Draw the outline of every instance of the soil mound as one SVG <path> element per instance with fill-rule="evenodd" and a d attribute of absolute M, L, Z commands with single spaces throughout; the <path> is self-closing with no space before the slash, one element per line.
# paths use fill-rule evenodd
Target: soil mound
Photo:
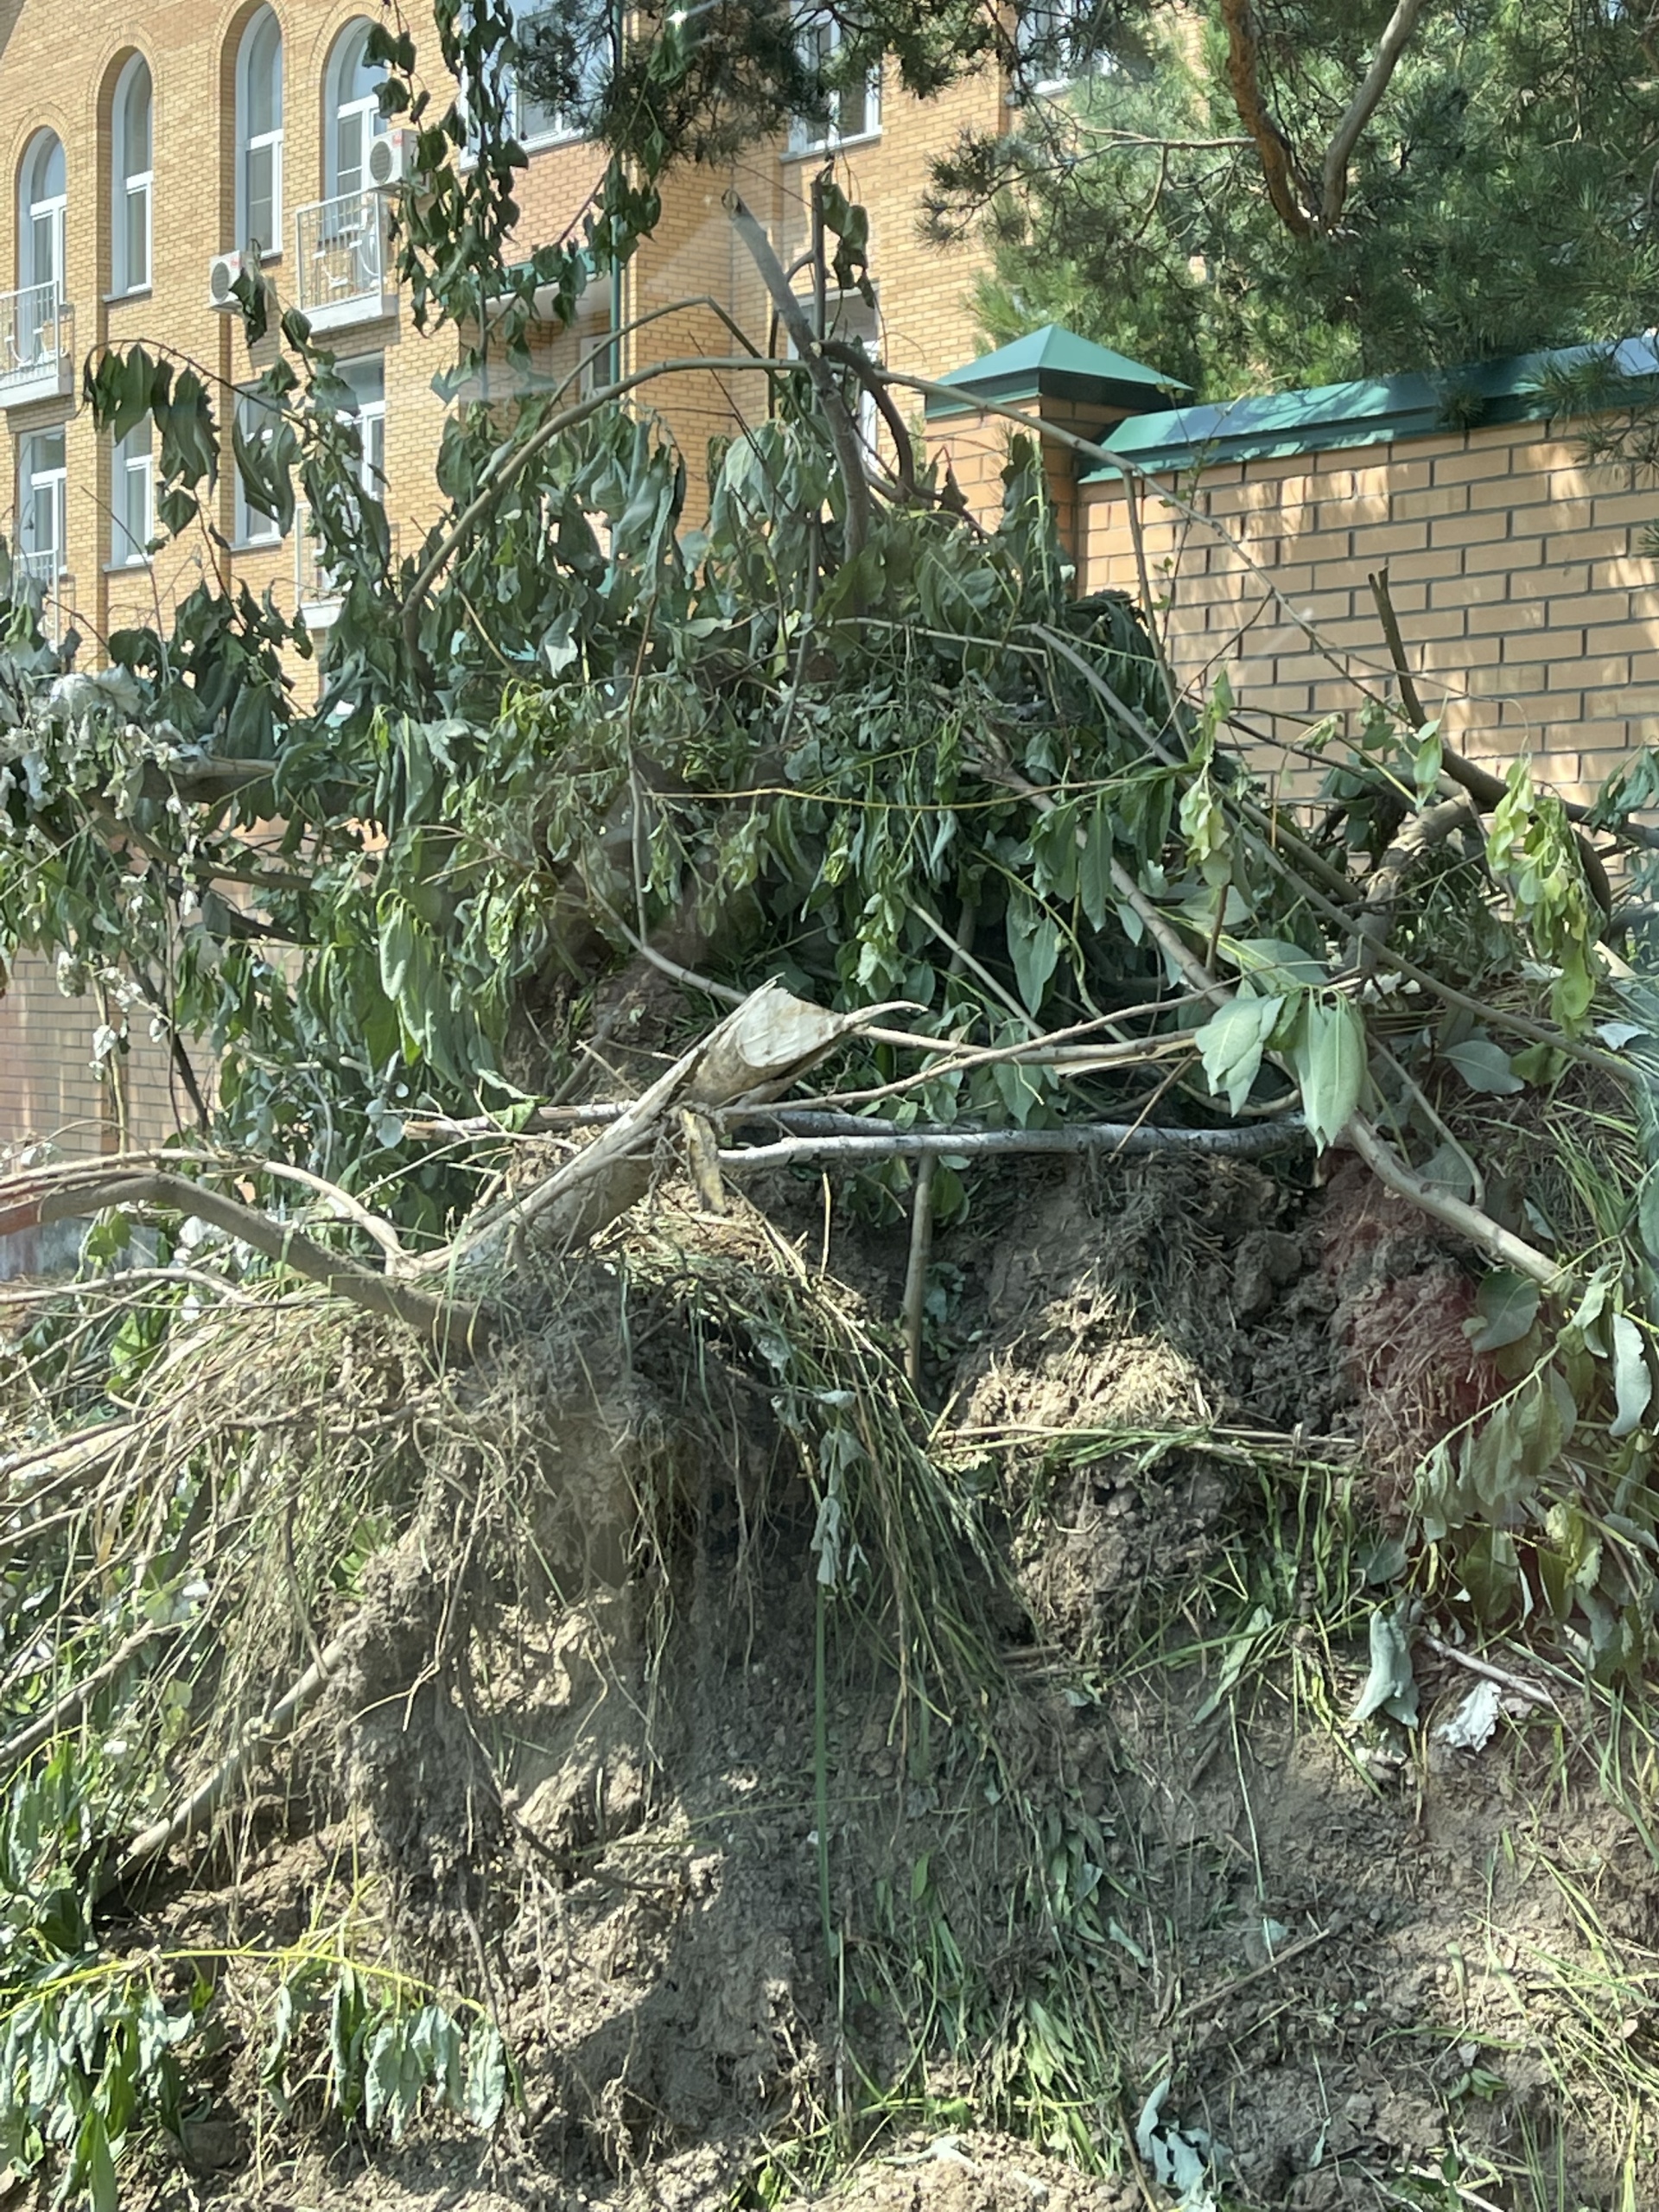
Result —
<path fill-rule="evenodd" d="M 264 2045 L 255 2010 L 226 2034 L 213 2097 L 189 2117 L 194 2202 L 760 2208 L 842 2198 L 856 2212 L 1111 2212 L 1152 2204 L 1315 2208 L 1441 2202 L 1451 2174 L 1481 2203 L 1608 2207 L 1651 2147 L 1631 2129 L 1630 2085 L 1645 2080 L 1659 1878 L 1642 1837 L 1640 1760 L 1607 1755 L 1599 1709 L 1546 1669 L 1508 1685 L 1484 1749 L 1425 1751 L 1480 1680 L 1451 1646 L 1418 1667 L 1419 1725 L 1350 1724 L 1397 1563 L 1350 1432 L 1370 1434 L 1358 1315 L 1447 1267 L 1438 1248 L 1364 1255 L 1325 1193 L 1276 1183 L 1256 1168 L 1150 1163 L 1096 1173 L 1023 1173 L 939 1255 L 952 1294 L 928 1347 L 948 1407 L 924 1459 L 882 1336 L 890 1256 L 873 1240 L 858 1297 L 751 1219 L 709 1222 L 671 1198 L 595 1255 L 580 1286 L 548 1284 L 492 1381 L 426 1440 L 410 1530 L 370 1567 L 320 1720 L 290 1751 L 282 1793 L 249 1808 L 232 1865 L 149 1904 L 132 1936 L 165 1954 L 219 1941 L 278 1961 L 309 1947 L 486 2011 L 512 2058 L 511 2095 L 487 2142 L 410 2102 L 401 2145 L 326 2107 L 327 2031 L 316 2018 L 312 2074 L 289 2069 L 286 2126 L 256 2124 Z"/>

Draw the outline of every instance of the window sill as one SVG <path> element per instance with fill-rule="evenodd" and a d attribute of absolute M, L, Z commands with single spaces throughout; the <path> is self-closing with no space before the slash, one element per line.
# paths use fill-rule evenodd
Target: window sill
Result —
<path fill-rule="evenodd" d="M 154 566 L 152 556 L 135 560 L 110 562 L 103 564 L 102 572 L 105 576 L 137 575 L 149 575 Z"/>
<path fill-rule="evenodd" d="M 785 162 L 806 161 L 828 156 L 835 156 L 849 149 L 861 148 L 879 141 L 882 134 L 880 125 L 860 133 L 827 140 L 807 145 L 785 148 L 779 157 Z"/>
<path fill-rule="evenodd" d="M 518 140 L 521 149 L 527 156 L 557 148 L 593 143 L 591 134 L 578 130 L 569 130 L 541 134 L 533 138 Z"/>
<path fill-rule="evenodd" d="M 143 285 L 104 294 L 102 303 L 107 307 L 116 307 L 126 302 L 147 300 L 152 296 L 152 286 L 147 283 Z"/>
<path fill-rule="evenodd" d="M 516 142 L 528 158 L 544 152 L 579 146 L 594 146 L 598 143 L 591 134 L 573 130 L 569 132 L 538 136 L 532 139 L 520 139 Z M 470 174 L 477 168 L 478 154 L 469 149 L 461 153 L 457 166 L 462 174 Z"/>
<path fill-rule="evenodd" d="M 232 541 L 228 550 L 233 556 L 270 552 L 280 550 L 286 541 L 280 534 L 270 537 Z"/>

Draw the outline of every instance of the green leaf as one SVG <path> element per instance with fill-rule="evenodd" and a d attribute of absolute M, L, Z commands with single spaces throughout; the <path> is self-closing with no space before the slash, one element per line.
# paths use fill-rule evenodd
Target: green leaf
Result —
<path fill-rule="evenodd" d="M 1320 1150 L 1336 1141 L 1358 1107 L 1365 1072 L 1365 1041 L 1363 1023 L 1356 1007 L 1346 999 L 1309 998 L 1302 1035 L 1291 1057 L 1301 1089 L 1305 1120 Z"/>
<path fill-rule="evenodd" d="M 1021 891 L 1010 896 L 1007 921 L 1007 945 L 1022 1001 L 1032 1014 L 1039 1012 L 1047 985 L 1058 964 L 1060 948 L 1060 930 L 1046 910 Z"/>
<path fill-rule="evenodd" d="M 1516 1075 L 1509 1055 L 1490 1038 L 1477 1034 L 1457 1045 L 1443 1048 L 1441 1055 L 1459 1074 L 1471 1090 L 1479 1093 L 1499 1096 L 1512 1095 L 1524 1090 L 1524 1083 Z"/>
<path fill-rule="evenodd" d="M 1079 857 L 1077 886 L 1084 912 L 1092 928 L 1102 930 L 1115 898 L 1110 868 L 1115 852 L 1111 815 L 1108 801 L 1103 798 L 1096 804 Z"/>
<path fill-rule="evenodd" d="M 105 2120 L 95 2105 L 87 2111 L 81 2130 L 79 2148 L 83 2164 L 85 2182 L 92 2212 L 118 2212 L 119 2195 L 113 2155 Z"/>
<path fill-rule="evenodd" d="M 365 2126 L 372 2129 L 395 2103 L 401 2074 L 404 2037 L 401 2022 L 393 2018 L 383 2022 L 371 2044 L 365 2069 L 364 2115 Z"/>
<path fill-rule="evenodd" d="M 1493 1269 L 1482 1281 L 1476 1296 L 1480 1325 L 1470 1325 L 1471 1348 L 1478 1352 L 1491 1352 L 1519 1341 L 1531 1329 L 1541 1303 L 1541 1288 L 1535 1281 L 1508 1268 Z"/>
<path fill-rule="evenodd" d="M 1652 1375 L 1646 1358 L 1642 1330 L 1628 1314 L 1619 1313 L 1612 1320 L 1614 1381 L 1617 1411 L 1608 1433 L 1616 1440 L 1631 1433 L 1641 1422 L 1652 1396 Z"/>
<path fill-rule="evenodd" d="M 1281 997 L 1255 997 L 1241 994 L 1224 1007 L 1194 1034 L 1212 1095 L 1226 1094 L 1230 1111 L 1236 1116 L 1245 1102 L 1258 1072 L 1267 1041 L 1275 1026 L 1285 1001 Z"/>
<path fill-rule="evenodd" d="M 480 2019 L 468 2039 L 464 2107 L 466 2118 L 476 2127 L 485 2131 L 494 2126 L 505 2104 L 507 2085 L 506 2056 L 501 2037 L 493 2021 Z"/>
<path fill-rule="evenodd" d="M 1404 1601 L 1394 1609 L 1379 1605 L 1372 1613 L 1370 1624 L 1370 1672 L 1348 1724 L 1355 1727 L 1381 1710 L 1405 1726 L 1415 1726 L 1418 1717 L 1418 1694 L 1412 1667 L 1408 1617 Z"/>
<path fill-rule="evenodd" d="M 1299 988 L 1315 988 L 1329 982 L 1329 972 L 1322 962 L 1292 942 L 1269 938 L 1236 938 L 1224 933 L 1218 945 L 1243 976 L 1249 976 L 1270 989 L 1285 992 Z"/>

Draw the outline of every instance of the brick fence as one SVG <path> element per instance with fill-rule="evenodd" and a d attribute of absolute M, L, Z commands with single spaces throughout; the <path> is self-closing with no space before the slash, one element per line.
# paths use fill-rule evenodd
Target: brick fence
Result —
<path fill-rule="evenodd" d="M 1491 761 L 1528 754 L 1573 798 L 1586 798 L 1635 748 L 1659 739 L 1659 565 L 1640 550 L 1643 527 L 1659 518 L 1659 493 L 1636 487 L 1628 471 L 1586 467 L 1570 440 L 1534 425 L 1511 425 L 1416 441 L 1386 449 L 1239 461 L 1206 469 L 1184 493 L 1202 521 L 1145 496 L 1144 539 L 1173 660 L 1183 677 L 1200 685 L 1225 668 L 1243 715 L 1274 736 L 1293 740 L 1313 719 L 1359 709 L 1368 691 L 1392 696 L 1395 688 L 1368 576 L 1383 568 L 1423 702 L 1459 749 Z M 1084 485 L 1079 567 L 1089 588 L 1135 588 L 1136 569 L 1122 482 Z"/>
<path fill-rule="evenodd" d="M 979 397 L 1014 403 L 1039 422 L 1090 436 L 1121 463 L 1049 448 L 1057 511 L 1080 590 L 1140 589 L 1126 484 L 1137 486 L 1151 589 L 1179 675 L 1203 688 L 1224 667 L 1243 719 L 1267 735 L 1291 742 L 1321 716 L 1355 715 L 1370 694 L 1393 698 L 1395 684 L 1368 576 L 1384 569 L 1422 700 L 1460 749 L 1492 762 L 1527 754 L 1572 797 L 1585 798 L 1636 748 L 1659 741 L 1659 563 L 1643 550 L 1646 530 L 1659 520 L 1659 487 L 1637 483 L 1630 468 L 1586 465 L 1572 428 L 1548 419 L 1539 384 L 1554 355 L 1488 363 L 1459 380 L 1479 412 L 1473 428 L 1446 429 L 1445 392 L 1424 376 L 1379 379 L 1212 406 L 1124 410 L 1123 362 L 1103 355 L 1092 409 L 1078 388 L 1078 354 L 1064 392 L 1036 371 L 1020 389 L 1001 367 L 1018 350 L 1008 347 L 951 376 L 963 402 L 930 404 L 932 435 L 982 518 L 995 511 L 1008 425 L 972 413 Z M 1618 349 L 1627 375 L 1659 379 L 1659 353 L 1644 340 Z"/>

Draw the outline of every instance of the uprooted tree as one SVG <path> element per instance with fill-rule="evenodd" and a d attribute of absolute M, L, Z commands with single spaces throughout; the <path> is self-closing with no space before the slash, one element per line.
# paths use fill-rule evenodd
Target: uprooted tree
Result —
<path fill-rule="evenodd" d="M 906 435 L 906 382 L 812 336 L 756 227 L 734 206 L 799 358 L 763 361 L 771 409 L 716 455 L 704 527 L 681 529 L 686 469 L 649 411 L 649 372 L 598 393 L 454 408 L 437 464 L 445 510 L 421 547 L 394 559 L 328 354 L 292 311 L 263 384 L 269 432 L 226 442 L 208 378 L 137 347 L 93 362 L 86 396 L 102 429 L 155 418 L 165 529 L 192 532 L 221 466 L 284 525 L 302 493 L 341 603 L 315 707 L 291 680 L 311 641 L 270 603 L 204 582 L 170 628 L 118 633 L 97 670 L 47 641 L 34 588 L 14 572 L 0 687 L 0 932 L 102 1000 L 111 1080 L 136 1029 L 164 1039 L 190 1109 L 175 1142 L 90 1162 L 32 1157 L 0 1185 L 0 1222 L 89 1221 L 78 1280 L 23 1294 L 39 1309 L 8 1357 L 4 2127 L 14 2166 L 60 2157 L 65 2183 L 111 2202 L 115 2155 L 147 2118 L 173 2128 L 217 1986 L 207 1967 L 182 2000 L 149 1961 L 99 1951 L 96 1913 L 229 1818 L 252 1773 L 343 1681 L 377 1821 L 426 1834 L 410 1737 L 454 1748 L 472 1855 L 429 1870 L 479 1948 L 441 1961 L 451 1999 L 361 1971 L 337 1942 L 284 1952 L 264 2079 L 315 2065 L 337 2110 L 399 2127 L 425 2094 L 488 2125 L 512 2089 L 492 2004 L 481 1874 L 513 1827 L 478 1748 L 468 1623 L 664 1553 L 667 1510 L 594 1430 L 569 1443 L 591 1339 L 545 1357 L 553 1315 L 611 1313 L 620 1266 L 701 1376 L 748 1367 L 810 1499 L 821 1701 L 827 1622 L 877 1630 L 918 1733 L 954 1720 L 995 1758 L 995 1578 L 975 1491 L 927 1449 L 918 1405 L 929 1248 L 1010 1152 L 1347 1152 L 1464 1253 L 1484 1391 L 1433 1436 L 1407 1492 L 1416 1573 L 1490 1621 L 1530 1615 L 1604 1681 L 1638 1675 L 1655 1636 L 1650 1407 L 1659 1221 L 1649 1041 L 1659 1011 L 1616 918 L 1656 842 L 1617 788 L 1574 810 L 1517 762 L 1501 781 L 1459 760 L 1402 682 L 1355 719 L 1306 734 L 1324 783 L 1306 809 L 1274 799 L 1227 690 L 1183 694 L 1141 608 L 1070 597 L 1032 451 L 1014 439 L 999 528 L 965 524 Z M 440 10 L 446 66 L 476 89 L 470 114 L 430 118 L 406 40 L 385 47 L 430 174 L 406 205 L 404 269 L 425 310 L 502 346 L 524 342 L 535 289 L 505 266 L 515 159 L 493 90 L 505 9 Z M 910 1223 L 911 1282 L 885 1337 L 856 1328 L 778 1241 L 581 1258 L 653 1190 L 684 1179 L 712 1220 L 760 1173 L 801 1161 L 836 1176 L 842 1204 Z M 645 1081 L 616 1076 L 618 979 L 650 973 L 679 986 L 679 1028 Z M 1090 2060 L 1023 2050 L 997 2083 L 1005 2111 L 1063 2102 L 1090 2149 Z M 619 170 L 588 244 L 613 254 L 652 219 L 652 192 Z M 844 281 L 858 281 L 859 211 L 819 195 Z M 874 385 L 889 431 L 885 460 L 861 448 L 857 393 Z M 1045 2018 L 1077 1961 L 1046 1921 Z M 562 248 L 531 273 L 573 304 L 584 263 Z M 817 1834 L 825 1937 L 836 1956 L 827 1824 Z M 275 312 L 249 281 L 250 331 Z"/>

